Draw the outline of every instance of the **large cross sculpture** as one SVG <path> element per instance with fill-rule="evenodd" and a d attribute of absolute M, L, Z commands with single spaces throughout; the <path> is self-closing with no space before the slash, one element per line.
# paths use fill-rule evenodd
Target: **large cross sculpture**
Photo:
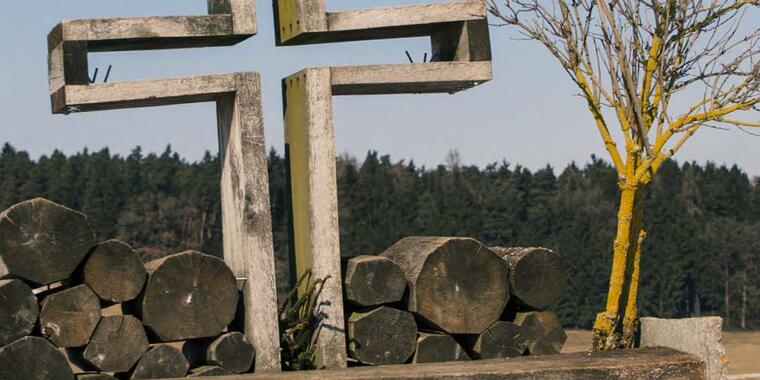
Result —
<path fill-rule="evenodd" d="M 308 68 L 283 80 L 284 121 L 291 208 L 291 254 L 298 276 L 310 268 L 317 278 L 331 277 L 320 296 L 318 313 L 321 317 L 316 344 L 317 365 L 333 369 L 347 366 L 340 264 L 337 191 L 332 104 L 332 95 L 424 93 L 453 93 L 491 80 L 491 56 L 484 0 L 468 0 L 460 2 L 327 12 L 325 0 L 274 0 L 277 45 L 294 45 L 392 38 L 430 36 L 432 52 L 430 63 Z M 50 92 L 53 114 L 216 101 L 220 156 L 222 172 L 223 257 L 238 278 L 245 278 L 245 332 L 257 351 L 256 372 L 277 371 L 280 367 L 274 259 L 264 134 L 262 122 L 260 79 L 258 73 L 239 73 L 94 84 L 89 82 L 87 52 L 143 50 L 234 45 L 256 34 L 255 0 L 208 0 L 208 15 L 123 18 L 61 21 L 48 35 Z"/>

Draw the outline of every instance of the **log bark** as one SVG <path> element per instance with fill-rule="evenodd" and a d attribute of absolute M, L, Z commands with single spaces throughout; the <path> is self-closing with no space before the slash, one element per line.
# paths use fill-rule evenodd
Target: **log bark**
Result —
<path fill-rule="evenodd" d="M 168 256 L 145 265 L 149 275 L 140 307 L 142 320 L 146 327 L 161 342 L 217 336 L 233 321 L 238 302 L 238 294 L 235 277 L 223 261 L 215 257 L 194 251 L 189 251 Z"/>
<path fill-rule="evenodd" d="M 538 310 L 544 310 L 555 302 L 566 288 L 567 276 L 564 265 L 559 255 L 551 250 L 544 248 L 514 248 L 492 247 L 493 251 L 502 256 L 507 263 L 510 271 L 509 278 L 512 301 L 523 309 Z"/>
<path fill-rule="evenodd" d="M 527 349 L 530 355 L 536 355 L 559 354 L 567 338 L 566 334 L 560 323 L 553 312 L 527 312 L 525 313 L 517 313 L 514 323 L 521 327 L 523 339 L 527 342 Z"/>
<path fill-rule="evenodd" d="M 93 291 L 86 285 L 81 285 L 59 291 L 45 297 L 41 303 L 40 322 L 40 328 L 42 335 L 59 347 L 81 347 L 87 344 L 101 317 L 100 301 Z"/>
<path fill-rule="evenodd" d="M 461 361 L 472 360 L 462 347 L 458 344 L 454 338 L 446 334 L 434 333 L 420 333 L 417 339 L 416 348 L 412 363 L 425 363 L 440 362 Z"/>
<path fill-rule="evenodd" d="M 255 357 L 255 351 L 253 346 L 249 343 L 244 334 L 237 332 L 230 332 L 222 335 L 218 338 L 211 342 L 206 351 L 207 364 L 222 367 L 234 373 L 244 373 L 250 370 Z"/>
<path fill-rule="evenodd" d="M 73 379 L 74 376 L 64 355 L 56 349 L 53 345 L 43 338 L 30 336 L 26 336 L 0 348 L 0 379 L 7 380 L 42 380 L 53 379 L 68 380 Z"/>
<path fill-rule="evenodd" d="M 348 334 L 348 351 L 350 357 L 362 363 L 382 365 L 391 364 L 402 364 L 411 356 L 415 349 L 417 337 L 417 328 L 414 318 L 411 313 L 386 306 L 382 306 L 365 312 L 358 312 L 352 313 L 348 320 L 347 326 Z"/>
<path fill-rule="evenodd" d="M 10 276 L 23 279 L 35 285 L 44 285 L 65 279 L 75 270 L 95 243 L 95 232 L 88 218 L 83 214 L 41 198 L 37 198 L 17 204 L 0 213 L 0 278 Z"/>
<path fill-rule="evenodd" d="M 83 280 L 100 298 L 108 302 L 117 303 L 128 301 L 133 299 L 139 295 L 143 288 L 147 275 L 145 268 L 138 253 L 128 245 L 118 240 L 109 240 L 96 246 L 85 262 L 83 273 Z"/>
<path fill-rule="evenodd" d="M 472 358 L 477 359 L 490 359 L 516 357 L 523 355 L 527 346 L 527 342 L 522 335 L 520 326 L 514 323 L 503 321 L 498 321 L 491 326 L 479 335 L 469 336 L 462 339 L 465 346 Z"/>
<path fill-rule="evenodd" d="M 413 312 L 438 330 L 453 334 L 479 334 L 498 320 L 509 298 L 508 273 L 508 268 L 500 257 L 477 241 L 469 238 L 443 237 L 408 237 L 400 240 L 381 255 L 398 263 L 404 271 L 409 285 L 409 294 L 406 305 L 409 311 Z"/>
<path fill-rule="evenodd" d="M 129 378 L 133 380 L 140 379 L 150 379 L 173 378 L 184 377 L 187 373 L 190 365 L 180 349 L 167 344 L 160 344 L 152 347 L 142 355 Z"/>
<path fill-rule="evenodd" d="M 215 366 L 204 366 L 192 370 L 188 377 L 200 377 L 217 376 L 232 375 L 233 373 L 221 367 Z"/>
<path fill-rule="evenodd" d="M 22 281 L 13 279 L 0 280 L 0 347 L 30 334 L 35 326 L 39 313 L 39 306 L 36 298 L 31 288 Z"/>
<path fill-rule="evenodd" d="M 351 258 L 347 263 L 345 279 L 345 290 L 347 300 L 361 306 L 373 306 L 398 302 L 402 300 L 407 284 L 406 278 L 401 267 L 390 259 L 380 256 L 363 255 Z"/>
<path fill-rule="evenodd" d="M 85 360 L 103 372 L 126 372 L 133 366 L 148 348 L 148 340 L 142 324 L 139 320 L 130 315 L 102 317 L 92 336 L 90 342 L 85 349 L 83 355 Z"/>

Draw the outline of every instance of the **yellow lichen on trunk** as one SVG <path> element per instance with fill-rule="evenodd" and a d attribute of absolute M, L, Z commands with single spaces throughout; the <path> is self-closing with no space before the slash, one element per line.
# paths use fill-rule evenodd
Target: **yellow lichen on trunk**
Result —
<path fill-rule="evenodd" d="M 638 150 L 632 144 L 628 144 L 626 157 L 625 174 L 619 185 L 621 190 L 616 236 L 613 249 L 613 255 L 608 294 L 605 311 L 597 315 L 594 327 L 594 338 L 593 347 L 597 350 L 632 347 L 637 318 L 636 311 L 636 301 L 638 289 L 639 265 L 642 245 L 646 234 L 643 229 L 643 202 L 644 192 L 647 182 L 635 180 L 635 174 L 642 160 Z"/>

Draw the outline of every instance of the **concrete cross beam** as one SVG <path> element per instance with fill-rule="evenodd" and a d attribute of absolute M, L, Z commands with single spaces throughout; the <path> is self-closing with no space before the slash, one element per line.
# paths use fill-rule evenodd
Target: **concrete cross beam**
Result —
<path fill-rule="evenodd" d="M 255 0 L 208 0 L 208 15 L 198 16 L 174 16 L 121 18 L 74 20 L 64 20 L 52 29 L 48 36 L 49 83 L 51 95 L 57 92 L 66 85 L 84 85 L 89 83 L 87 54 L 93 52 L 144 50 L 234 45 L 256 34 L 255 9 Z M 64 112 L 60 109 L 53 109 L 54 113 Z"/>
<path fill-rule="evenodd" d="M 334 12 L 326 12 L 326 0 L 277 0 L 275 4 L 277 41 L 278 45 L 292 45 L 408 37 L 434 36 L 451 28 L 466 23 L 485 23 L 486 17 L 485 2 L 478 0 L 469 0 L 461 2 L 374 8 Z"/>

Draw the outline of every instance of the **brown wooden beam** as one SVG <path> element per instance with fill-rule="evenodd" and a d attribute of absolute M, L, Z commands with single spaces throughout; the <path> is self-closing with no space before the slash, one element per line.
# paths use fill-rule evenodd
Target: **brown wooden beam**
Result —
<path fill-rule="evenodd" d="M 584 352 L 546 356 L 527 356 L 517 358 L 418 364 L 411 364 L 353 368 L 337 370 L 323 370 L 290 372 L 279 374 L 256 374 L 228 376 L 225 380 L 278 380 L 282 379 L 295 380 L 318 379 L 343 380 L 354 379 L 358 380 L 425 379 L 440 379 L 475 380 L 479 379 L 502 380 L 535 379 L 541 378 L 578 380 L 635 379 L 685 379 L 696 380 L 705 379 L 705 364 L 696 356 L 665 348 L 646 348 L 588 353 Z"/>

